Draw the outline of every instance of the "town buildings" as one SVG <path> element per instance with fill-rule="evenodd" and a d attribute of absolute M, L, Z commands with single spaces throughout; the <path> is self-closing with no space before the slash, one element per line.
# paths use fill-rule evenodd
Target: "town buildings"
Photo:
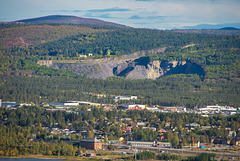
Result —
<path fill-rule="evenodd" d="M 225 115 L 233 115 L 237 113 L 237 108 L 235 108 L 227 106 L 211 105 L 207 105 L 209 106 L 205 106 L 201 108 L 199 108 L 194 111 L 197 111 L 195 112 L 204 116 L 214 115 L 215 114 L 220 114 L 218 113 Z"/>
<path fill-rule="evenodd" d="M 113 98 L 115 102 L 125 100 L 134 100 L 135 99 L 136 101 L 137 97 L 138 96 L 114 96 Z"/>
<path fill-rule="evenodd" d="M 158 147 L 165 148 L 169 148 L 171 147 L 171 143 L 169 142 L 164 142 L 148 141 L 127 141 L 127 145 L 134 147 L 139 147 L 137 146 L 146 147 Z"/>
<path fill-rule="evenodd" d="M 163 111 L 164 112 L 186 112 L 186 108 L 182 107 L 168 106 L 166 107 L 160 107 L 159 109 Z"/>
<path fill-rule="evenodd" d="M 35 105 L 33 103 L 29 104 L 30 103 L 24 103 L 10 102 L 6 101 L 8 102 L 1 102 L 0 108 L 1 107 L 15 108 L 18 107 L 28 106 Z"/>
<path fill-rule="evenodd" d="M 154 145 L 156 144 L 152 141 L 127 141 L 127 145 L 134 147 L 141 146 L 139 147 L 144 147 L 142 146 L 147 147 L 145 146 L 150 147 L 156 146 Z"/>
<path fill-rule="evenodd" d="M 125 110 L 143 110 L 147 107 L 145 105 L 135 104 L 122 104 L 121 107 Z"/>

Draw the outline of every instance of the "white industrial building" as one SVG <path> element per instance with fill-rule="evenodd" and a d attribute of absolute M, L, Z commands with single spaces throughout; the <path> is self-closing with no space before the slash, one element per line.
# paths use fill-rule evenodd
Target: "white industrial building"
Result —
<path fill-rule="evenodd" d="M 77 102 L 64 102 L 64 106 L 78 106 L 80 104 Z"/>
<path fill-rule="evenodd" d="M 210 105 L 208 106 L 206 106 L 202 108 L 197 109 L 197 113 L 202 114 L 211 114 L 222 113 L 228 115 L 232 115 L 237 113 L 237 108 L 235 108 L 227 106 L 226 106 Z"/>
<path fill-rule="evenodd" d="M 171 143 L 169 142 L 162 142 L 148 141 L 127 141 L 127 144 L 131 146 L 137 147 L 138 146 L 142 147 L 142 146 L 146 147 L 144 146 L 151 147 L 156 147 L 169 148 L 171 147 Z"/>
<path fill-rule="evenodd" d="M 139 147 L 146 146 L 151 147 L 155 146 L 154 141 L 127 141 L 127 144 L 131 146 L 141 146 Z"/>
<path fill-rule="evenodd" d="M 122 100 L 132 100 L 137 99 L 137 96 L 115 96 L 113 97 L 114 101 L 117 101 L 115 102 Z"/>

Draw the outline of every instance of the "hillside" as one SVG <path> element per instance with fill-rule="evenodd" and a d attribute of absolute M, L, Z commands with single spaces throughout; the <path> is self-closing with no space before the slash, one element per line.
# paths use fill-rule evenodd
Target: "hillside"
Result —
<path fill-rule="evenodd" d="M 240 30 L 236 28 L 228 27 L 227 28 L 215 29 L 176 29 L 171 31 L 182 33 L 186 33 L 201 34 L 205 34 L 220 35 L 234 35 L 239 36 L 240 34 Z"/>
<path fill-rule="evenodd" d="M 203 68 L 199 65 L 190 61 L 162 61 L 158 60 L 150 61 L 148 57 L 140 57 L 130 58 L 128 59 L 110 58 L 98 60 L 94 60 L 90 59 L 83 61 L 66 61 L 39 60 L 38 64 L 56 68 L 57 69 L 67 70 L 71 70 L 77 74 L 84 75 L 90 78 L 106 79 L 109 77 L 115 76 L 124 77 L 130 79 L 158 79 L 163 76 L 175 74 L 196 74 L 200 76 L 198 77 L 204 78 L 205 74 Z"/>
<path fill-rule="evenodd" d="M 223 28 L 219 29 L 221 30 L 240 30 L 239 28 L 231 27 L 225 27 Z"/>
<path fill-rule="evenodd" d="M 3 75 L 67 75 L 84 75 L 90 78 L 106 78 L 110 76 L 120 76 L 133 79 L 141 79 L 146 78 L 155 79 L 170 74 L 186 74 L 203 73 L 205 79 L 235 79 L 240 77 L 239 69 L 240 41 L 239 36 L 226 35 L 178 33 L 178 32 L 145 29 L 123 28 L 104 28 L 106 27 L 97 28 L 93 26 L 69 25 L 45 25 L 10 23 L 12 24 L 1 24 L 0 33 L 1 59 L 0 74 Z M 184 67 L 180 69 L 169 72 L 162 70 L 161 62 L 179 62 L 180 65 L 183 62 L 190 62 L 196 64 L 205 71 L 199 71 L 189 72 L 189 67 Z M 54 60 L 55 64 L 54 68 L 47 68 L 36 63 L 41 60 Z M 141 56 L 144 56 L 151 61 L 143 66 L 132 62 Z M 98 58 L 109 58 L 109 60 L 115 60 L 104 63 Z M 114 69 L 118 68 L 118 72 L 121 66 L 121 73 L 115 74 Z M 79 63 L 75 63 L 68 62 L 69 60 L 84 61 Z M 123 59 L 128 59 L 132 61 L 127 62 Z M 92 58 L 95 61 L 87 61 Z M 157 61 L 158 66 L 154 65 Z M 217 30 L 224 32 L 226 30 Z"/>
<path fill-rule="evenodd" d="M 207 33 L 197 30 L 192 33 L 185 32 L 144 29 L 127 28 L 89 25 L 66 24 L 0 23 L 0 76 L 1 80 L 0 87 L 1 92 L 0 97 L 4 101 L 47 102 L 52 101 L 85 100 L 103 103 L 113 103 L 111 95 L 137 95 L 140 99 L 133 103 L 150 104 L 156 104 L 168 106 L 175 105 L 188 107 L 192 108 L 197 105 L 216 104 L 235 106 L 240 106 L 239 100 L 240 60 L 240 39 L 239 35 L 225 34 L 230 30 L 217 30 L 217 32 Z M 103 99 L 90 95 L 84 94 L 85 92 L 106 94 L 107 92 L 108 97 Z"/>
<path fill-rule="evenodd" d="M 17 27 L 11 27 L 0 29 L 0 47 L 8 47 L 6 48 L 15 47 L 20 47 L 33 46 L 53 41 L 57 40 L 74 35 L 81 34 L 85 34 L 99 32 L 105 32 L 108 30 L 100 29 L 95 29 L 88 27 L 73 26 L 67 25 L 56 26 L 50 25 L 37 25 L 25 26 L 21 25 Z"/>
<path fill-rule="evenodd" d="M 226 23 L 224 24 L 199 24 L 195 26 L 186 26 L 182 28 L 184 29 L 219 29 L 223 28 L 230 27 L 240 28 L 240 23 Z"/>
<path fill-rule="evenodd" d="M 120 24 L 104 21 L 97 19 L 89 18 L 85 18 L 73 16 L 59 15 L 49 15 L 51 16 L 47 16 L 36 18 L 26 19 L 15 21 L 17 22 L 30 23 L 55 24 L 73 24 L 90 25 L 108 26 L 117 27 L 127 27 L 125 26 Z"/>

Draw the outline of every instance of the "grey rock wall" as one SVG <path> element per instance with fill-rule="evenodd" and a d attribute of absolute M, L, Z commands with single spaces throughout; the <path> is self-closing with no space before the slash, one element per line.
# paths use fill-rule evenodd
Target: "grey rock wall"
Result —
<path fill-rule="evenodd" d="M 87 77 L 92 78 L 105 79 L 112 76 L 118 76 L 125 77 L 129 79 L 157 79 L 161 77 L 166 75 L 177 74 L 197 74 L 203 76 L 205 75 L 204 69 L 199 65 L 195 63 L 188 61 L 189 62 L 183 61 L 161 61 L 157 60 L 153 61 L 149 61 L 146 57 L 142 57 L 138 58 L 125 60 L 123 59 L 107 59 L 99 61 L 95 60 L 87 61 L 83 63 L 60 63 L 54 62 L 50 60 L 43 60 L 38 62 L 38 64 L 53 67 L 59 69 L 69 70 L 73 70 L 74 72 L 82 75 L 86 75 Z"/>

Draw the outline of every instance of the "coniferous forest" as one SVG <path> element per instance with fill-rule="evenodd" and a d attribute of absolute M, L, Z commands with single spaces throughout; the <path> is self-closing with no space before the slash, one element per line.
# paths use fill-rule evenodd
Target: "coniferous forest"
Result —
<path fill-rule="evenodd" d="M 201 106 L 209 104 L 219 104 L 237 107 L 240 105 L 239 98 L 240 89 L 239 82 L 240 70 L 239 59 L 240 55 L 239 50 L 240 40 L 238 35 L 221 35 L 207 34 L 181 33 L 174 31 L 166 31 L 146 29 L 124 28 L 105 27 L 84 25 L 34 24 L 28 24 L 2 23 L 0 27 L 0 69 L 1 81 L 0 88 L 1 90 L 0 97 L 4 101 L 33 102 L 38 103 L 52 101 L 83 100 L 89 100 L 104 103 L 112 103 L 111 97 L 114 95 L 137 95 L 141 99 L 134 102 L 151 105 L 174 105 L 185 106 L 191 108 L 195 106 Z M 77 74 L 70 70 L 59 70 L 51 67 L 41 66 L 36 62 L 40 60 L 81 60 L 80 55 L 94 54 L 91 58 L 95 59 L 107 57 L 116 57 L 131 54 L 135 52 L 160 48 L 166 47 L 165 52 L 154 52 L 145 56 L 150 60 L 173 61 L 171 60 L 181 61 L 185 60 L 195 62 L 203 68 L 205 73 L 202 77 L 192 74 L 175 74 L 170 76 L 166 76 L 156 80 L 130 80 L 119 77 L 110 77 L 106 80 L 94 79 L 90 79 Z M 83 92 L 90 92 L 106 94 L 108 95 L 107 99 L 98 99 L 94 96 L 84 95 Z"/>
<path fill-rule="evenodd" d="M 33 102 L 37 103 L 46 102 L 61 102 L 71 100 L 85 100 L 102 103 L 114 103 L 113 98 L 112 100 L 113 95 L 134 95 L 138 96 L 139 100 L 135 100 L 135 103 L 152 105 L 173 106 L 185 106 L 188 108 L 193 108 L 196 106 L 202 106 L 210 104 L 217 104 L 238 107 L 240 103 L 239 101 L 240 85 L 239 81 L 235 80 L 228 81 L 222 80 L 208 81 L 210 82 L 203 81 L 196 75 L 173 75 L 156 80 L 130 80 L 112 77 L 106 80 L 83 78 L 71 78 L 49 77 L 20 77 L 22 76 L 14 77 L 1 77 L 0 91 L 1 89 L 0 97 L 4 100 L 20 102 Z M 107 95 L 105 99 L 100 99 L 95 96 L 86 94 L 86 92 L 97 93 L 102 93 Z"/>

